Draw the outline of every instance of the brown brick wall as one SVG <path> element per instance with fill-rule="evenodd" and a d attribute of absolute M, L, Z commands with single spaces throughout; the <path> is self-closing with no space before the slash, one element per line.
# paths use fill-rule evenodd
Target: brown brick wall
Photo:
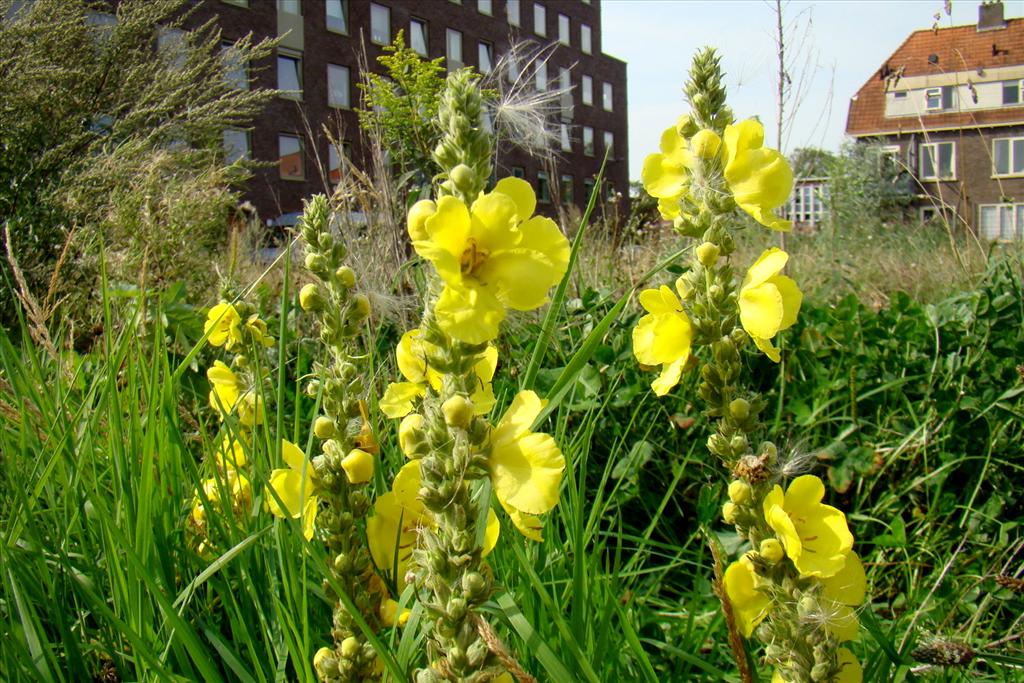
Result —
<path fill-rule="evenodd" d="M 600 0 L 586 4 L 578 0 L 551 0 L 545 3 L 547 38 L 540 38 L 533 33 L 534 1 L 521 0 L 521 28 L 511 27 L 506 20 L 506 0 L 494 0 L 491 17 L 478 13 L 476 0 L 463 0 L 461 5 L 445 0 L 377 0 L 377 4 L 390 7 L 392 38 L 399 29 L 405 29 L 407 38 L 410 16 L 427 22 L 429 57 L 445 56 L 447 27 L 462 31 L 464 63 L 476 67 L 478 40 L 494 43 L 495 60 L 507 51 L 510 37 L 547 43 L 558 41 L 558 14 L 570 17 L 570 46 L 557 45 L 548 64 L 549 83 L 558 84 L 559 66 L 571 67 L 574 105 L 572 152 L 561 152 L 552 186 L 553 200 L 558 201 L 558 177 L 565 173 L 573 177 L 574 203 L 584 205 L 584 180 L 597 174 L 604 152 L 604 131 L 614 134 L 615 155 L 609 162 L 605 174 L 613 189 L 628 197 L 628 146 L 626 108 L 626 63 L 601 54 Z M 299 134 L 305 139 L 305 181 L 280 180 L 276 166 L 257 170 L 245 194 L 265 220 L 301 210 L 301 199 L 326 189 L 315 159 L 317 155 L 326 168 L 328 142 L 321 129 L 325 123 L 351 141 L 355 158 L 362 158 L 355 113 L 327 107 L 327 63 L 349 66 L 351 75 L 351 100 L 354 107 L 359 101 L 357 55 L 362 35 L 372 64 L 382 50 L 369 42 L 370 0 L 348 0 L 348 37 L 327 30 L 323 0 L 303 0 L 303 97 L 301 102 L 280 98 L 271 103 L 254 124 L 250 141 L 254 160 L 277 162 L 279 133 Z M 248 9 L 218 0 L 199 2 L 193 21 L 197 23 L 216 16 L 226 40 L 235 40 L 251 32 L 255 39 L 277 36 L 277 9 L 275 0 L 250 0 Z M 541 164 L 517 149 L 502 149 L 499 158 L 499 175 L 511 174 L 511 167 L 523 167 L 526 179 L 536 186 Z M 250 66 L 254 86 L 274 88 L 277 82 L 276 57 Z M 582 105 L 580 83 L 582 73 L 592 76 L 594 83 L 594 105 Z M 591 25 L 593 55 L 583 54 L 580 49 L 580 23 Z M 594 157 L 583 155 L 582 128 L 585 124 L 595 130 Z M 613 112 L 602 109 L 602 83 L 613 83 Z M 554 202 L 539 209 L 552 215 L 556 210 Z"/>

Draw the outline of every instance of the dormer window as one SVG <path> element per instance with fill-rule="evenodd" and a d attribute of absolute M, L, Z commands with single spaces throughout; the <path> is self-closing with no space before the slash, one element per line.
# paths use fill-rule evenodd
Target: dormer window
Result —
<path fill-rule="evenodd" d="M 952 86 L 943 86 L 939 88 L 930 88 L 925 91 L 925 105 L 927 110 L 932 111 L 939 111 L 953 108 L 953 93 L 954 91 Z"/>

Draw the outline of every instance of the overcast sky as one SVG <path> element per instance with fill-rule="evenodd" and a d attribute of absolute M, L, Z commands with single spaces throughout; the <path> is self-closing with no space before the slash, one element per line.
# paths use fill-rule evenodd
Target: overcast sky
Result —
<path fill-rule="evenodd" d="M 713 45 L 722 52 L 730 103 L 739 119 L 758 114 L 766 129 L 766 143 L 775 147 L 777 69 L 774 0 L 602 0 L 603 51 L 628 62 L 630 177 L 638 180 L 644 156 L 657 150 L 659 136 L 685 109 L 681 92 L 693 53 L 702 45 Z M 944 11 L 942 0 L 830 0 L 819 2 L 792 0 L 782 3 L 787 30 L 787 49 L 801 57 L 790 73 L 804 94 L 782 148 L 787 152 L 806 145 L 836 150 L 843 141 L 848 100 L 912 31 L 933 26 L 935 13 Z M 940 26 L 976 23 L 978 1 L 953 0 L 951 17 L 941 14 Z M 1024 0 L 1004 1 L 1006 18 L 1024 16 Z"/>

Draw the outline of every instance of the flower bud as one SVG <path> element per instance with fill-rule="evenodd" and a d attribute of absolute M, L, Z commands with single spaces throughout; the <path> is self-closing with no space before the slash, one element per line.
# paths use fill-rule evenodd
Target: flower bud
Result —
<path fill-rule="evenodd" d="M 682 114 L 677 120 L 676 125 L 676 129 L 679 135 L 685 138 L 695 135 L 697 131 L 697 124 L 693 120 L 689 114 Z"/>
<path fill-rule="evenodd" d="M 688 299 L 694 289 L 691 283 L 684 274 L 675 280 L 675 287 L 681 299 Z"/>
<path fill-rule="evenodd" d="M 746 482 L 737 479 L 729 483 L 728 490 L 730 501 L 738 505 L 743 504 L 750 500 L 752 493 L 750 485 Z"/>
<path fill-rule="evenodd" d="M 719 258 L 720 253 L 720 249 L 715 243 L 705 241 L 696 247 L 696 255 L 700 263 L 707 268 L 713 267 Z"/>
<path fill-rule="evenodd" d="M 469 572 L 462 577 L 462 589 L 464 594 L 469 601 L 473 603 L 479 603 L 486 599 L 487 583 L 483 576 L 477 572 Z"/>
<path fill-rule="evenodd" d="M 449 176 L 457 188 L 461 189 L 471 187 L 475 180 L 475 174 L 471 168 L 465 164 L 459 164 L 450 171 Z"/>
<path fill-rule="evenodd" d="M 717 154 L 721 145 L 721 138 L 714 131 L 707 129 L 703 129 L 692 136 L 690 143 L 690 147 L 693 154 L 698 157 L 705 160 L 714 158 Z"/>
<path fill-rule="evenodd" d="M 774 564 L 780 561 L 784 554 L 784 550 L 782 544 L 775 538 L 764 539 L 760 544 L 759 551 L 762 557 L 767 561 Z"/>
<path fill-rule="evenodd" d="M 722 508 L 722 516 L 724 521 L 728 524 L 735 524 L 738 508 L 736 504 L 730 501 L 724 504 Z"/>
<path fill-rule="evenodd" d="M 307 253 L 304 260 L 307 269 L 315 274 L 321 274 L 326 268 L 326 261 L 323 256 L 317 253 Z"/>
<path fill-rule="evenodd" d="M 341 266 L 335 270 L 335 279 L 341 286 L 347 289 L 354 287 L 356 278 L 355 273 L 349 266 Z"/>
<path fill-rule="evenodd" d="M 407 222 L 408 233 L 413 241 L 421 241 L 429 239 L 429 234 L 425 226 L 426 220 L 432 216 L 436 211 L 436 204 L 430 200 L 422 200 L 413 205 L 409 211 Z"/>
<path fill-rule="evenodd" d="M 342 461 L 341 465 L 345 472 L 350 483 L 355 484 L 361 484 L 367 482 L 372 477 L 374 469 L 373 457 L 368 453 L 359 449 L 352 449 Z"/>
<path fill-rule="evenodd" d="M 328 666 L 335 664 L 332 660 L 333 652 L 329 647 L 321 647 L 315 654 L 313 660 L 313 665 L 321 679 L 326 678 L 331 672 L 331 670 L 337 671 L 337 666 Z"/>
<path fill-rule="evenodd" d="M 473 416 L 474 409 L 471 401 L 463 396 L 457 394 L 446 400 L 442 405 L 442 411 L 445 417 L 446 423 L 450 426 L 460 428 L 464 428 L 468 426 Z"/>
<path fill-rule="evenodd" d="M 320 416 L 314 421 L 313 430 L 318 439 L 324 440 L 332 438 L 336 433 L 335 425 L 333 420 L 325 416 Z"/>
<path fill-rule="evenodd" d="M 352 298 L 352 318 L 357 322 L 364 320 L 370 314 L 370 303 L 368 298 L 364 294 L 359 294 Z"/>
<path fill-rule="evenodd" d="M 308 283 L 301 288 L 299 296 L 300 305 L 303 310 L 308 312 L 320 310 L 323 306 L 323 299 L 316 284 L 312 283 Z"/>
<path fill-rule="evenodd" d="M 399 426 L 398 433 L 399 444 L 402 451 L 407 457 L 411 458 L 422 453 L 418 452 L 426 442 L 425 435 L 422 428 L 424 421 L 423 416 L 417 413 L 411 413 L 403 418 Z"/>
<path fill-rule="evenodd" d="M 341 653 L 347 658 L 354 658 L 359 652 L 361 648 L 358 640 L 353 636 L 349 636 L 342 641 L 341 646 Z"/>
<path fill-rule="evenodd" d="M 736 398 L 730 402 L 729 407 L 730 415 L 737 420 L 746 420 L 750 413 L 750 405 L 748 401 L 742 398 Z"/>

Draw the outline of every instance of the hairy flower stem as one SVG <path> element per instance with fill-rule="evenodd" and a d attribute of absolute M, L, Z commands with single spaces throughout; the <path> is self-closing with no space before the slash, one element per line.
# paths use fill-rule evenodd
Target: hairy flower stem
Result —
<path fill-rule="evenodd" d="M 433 313 L 434 298 L 420 326 L 426 342 L 436 349 L 425 362 L 445 376 L 439 393 L 428 392 L 421 405 L 429 451 L 420 459 L 421 500 L 436 522 L 436 529 L 425 528 L 420 531 L 421 548 L 416 553 L 420 574 L 419 579 L 430 595 L 424 600 L 432 625 L 431 667 L 419 670 L 415 679 L 421 683 L 443 680 L 475 682 L 490 680 L 498 663 L 478 629 L 479 607 L 490 597 L 493 586 L 489 571 L 482 565 L 483 546 L 477 532 L 482 512 L 486 512 L 486 500 L 482 507 L 474 499 L 473 483 L 488 476 L 490 426 L 484 418 L 474 415 L 470 397 L 480 383 L 474 368 L 487 344 L 468 344 L 453 339 L 438 326 Z M 484 103 L 472 73 L 461 70 L 450 75 L 438 116 L 444 135 L 433 157 L 442 170 L 439 195 L 454 195 L 470 206 L 485 187 L 491 172 L 492 141 L 481 125 Z"/>
<path fill-rule="evenodd" d="M 822 588 L 815 578 L 801 578 L 791 563 L 763 557 L 758 551 L 762 541 L 776 537 L 762 513 L 762 502 L 780 476 L 776 445 L 761 438 L 766 428 L 760 418 L 766 401 L 745 380 L 741 349 L 750 341 L 739 322 L 739 293 L 731 259 L 736 244 L 730 230 L 735 224 L 735 203 L 724 176 L 721 157 L 716 148 L 704 156 L 696 152 L 688 198 L 684 199 L 683 216 L 675 225 L 680 234 L 698 239 L 680 289 L 692 313 L 693 343 L 711 351 L 700 369 L 699 393 L 705 404 L 705 415 L 714 420 L 714 433 L 708 438 L 708 450 L 728 468 L 743 490 L 742 502 L 732 502 L 728 520 L 751 545 L 749 556 L 759 576 L 768 580 L 764 590 L 772 597 L 772 614 L 758 629 L 758 637 L 767 644 L 765 660 L 784 673 L 786 682 L 832 681 L 841 672 L 836 653 L 839 643 L 825 628 L 826 619 L 816 599 Z M 719 58 L 710 48 L 696 54 L 685 91 L 693 112 L 679 123 L 680 134 L 689 139 L 701 130 L 713 131 L 720 139 L 733 117 L 728 107 Z"/>
<path fill-rule="evenodd" d="M 343 464 L 348 454 L 356 449 L 376 451 L 372 435 L 360 408 L 365 388 L 357 357 L 351 353 L 362 322 L 370 310 L 365 296 L 354 294 L 355 273 L 342 264 L 348 250 L 330 234 L 328 202 L 321 194 L 307 203 L 300 223 L 301 233 L 306 245 L 306 266 L 321 283 L 306 285 L 300 295 L 300 305 L 319 319 L 321 342 L 328 348 L 329 360 L 314 365 L 315 378 L 309 388 L 311 396 L 321 392 L 323 415 L 315 422 L 314 431 L 322 441 L 322 454 L 313 459 L 313 480 L 315 491 L 325 504 L 315 521 L 331 557 L 332 581 L 325 581 L 324 588 L 335 604 L 332 630 L 334 649 L 323 648 L 317 655 L 315 666 L 321 681 L 333 683 L 379 680 L 377 655 L 336 593 L 333 584 L 338 586 L 353 602 L 361 617 L 375 632 L 380 626 L 378 609 L 382 598 L 369 554 L 359 532 L 359 525 L 370 507 L 363 482 L 353 484 Z"/>

